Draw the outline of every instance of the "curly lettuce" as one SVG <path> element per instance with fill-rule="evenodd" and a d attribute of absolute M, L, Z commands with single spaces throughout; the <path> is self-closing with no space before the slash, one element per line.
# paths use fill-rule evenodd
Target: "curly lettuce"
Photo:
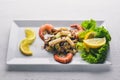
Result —
<path fill-rule="evenodd" d="M 102 27 L 97 27 L 93 30 L 97 33 L 96 36 L 97 37 L 101 38 L 104 37 L 106 38 L 106 42 L 107 42 L 111 41 L 111 37 L 109 33 L 104 27 L 105 26 L 100 26 Z"/>
<path fill-rule="evenodd" d="M 83 59 L 84 60 L 88 62 L 93 64 L 94 63 L 103 63 L 105 60 L 107 56 L 107 53 L 109 48 L 109 44 L 106 44 L 101 47 L 102 48 L 96 49 L 90 49 L 90 51 L 88 53 L 86 50 L 82 50 L 81 52 L 81 56 Z"/>
<path fill-rule="evenodd" d="M 111 41 L 111 37 L 109 33 L 104 27 L 104 26 L 99 27 L 96 25 L 96 21 L 91 19 L 92 20 L 86 20 L 81 23 L 82 27 L 86 30 L 84 31 L 79 33 L 78 38 L 79 36 L 80 42 L 77 42 L 76 47 L 78 50 L 79 51 L 82 53 L 80 54 L 83 59 L 84 60 L 92 64 L 103 63 L 105 60 L 107 56 L 107 53 L 109 49 L 109 41 Z M 90 50 L 87 50 L 85 45 L 83 44 L 82 40 L 83 40 L 85 36 L 89 31 L 93 31 L 96 32 L 95 38 L 96 37 L 97 38 L 101 38 L 105 37 L 106 39 L 106 44 L 105 44 L 99 48 L 94 48 L 96 49 L 90 48 L 88 49 Z"/>
<path fill-rule="evenodd" d="M 81 24 L 85 30 L 87 30 L 94 29 L 96 26 L 96 21 L 92 19 L 90 20 L 86 20 L 81 23 Z"/>

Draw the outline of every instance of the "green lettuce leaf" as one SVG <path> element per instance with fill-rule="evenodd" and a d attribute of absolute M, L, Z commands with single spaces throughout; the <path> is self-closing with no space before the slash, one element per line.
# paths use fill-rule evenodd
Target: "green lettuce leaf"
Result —
<path fill-rule="evenodd" d="M 81 23 L 82 27 L 86 30 L 90 29 L 94 29 L 96 26 L 96 21 L 92 19 L 90 20 L 86 20 Z"/>
<path fill-rule="evenodd" d="M 105 26 L 100 26 L 102 27 L 98 27 L 93 30 L 97 33 L 96 36 L 97 37 L 101 38 L 105 37 L 106 38 L 106 42 L 107 42 L 111 41 L 111 37 L 109 33 L 104 27 Z"/>
<path fill-rule="evenodd" d="M 78 36 L 80 40 L 78 41 L 81 41 L 76 43 L 76 48 L 79 52 L 80 51 L 81 54 L 80 54 L 83 59 L 84 60 L 92 64 L 97 63 L 103 63 L 105 60 L 107 56 L 107 54 L 109 47 L 109 41 L 111 41 L 111 37 L 109 33 L 105 27 L 103 26 L 98 26 L 96 25 L 96 21 L 92 19 L 90 20 L 86 20 L 81 23 L 81 24 L 84 29 L 84 31 L 80 32 L 78 35 Z M 96 32 L 95 38 L 96 37 L 97 38 L 101 38 L 105 37 L 106 39 L 106 44 L 102 46 L 100 48 L 92 49 L 94 48 L 89 48 L 89 52 L 88 49 L 87 51 L 84 45 L 83 46 L 83 42 L 82 42 L 85 36 L 89 31 L 93 31 Z"/>
<path fill-rule="evenodd" d="M 103 45 L 101 48 L 95 49 L 90 49 L 90 50 L 88 53 L 85 49 L 81 51 L 81 56 L 83 59 L 84 60 L 92 64 L 96 63 L 94 64 L 98 63 L 102 63 L 106 60 L 107 54 L 109 48 L 109 44 L 107 44 Z"/>

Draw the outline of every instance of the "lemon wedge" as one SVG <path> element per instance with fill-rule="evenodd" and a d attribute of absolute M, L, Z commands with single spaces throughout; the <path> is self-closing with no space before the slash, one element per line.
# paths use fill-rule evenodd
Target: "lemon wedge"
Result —
<path fill-rule="evenodd" d="M 28 41 L 29 40 L 25 39 L 21 41 L 20 45 L 20 49 L 23 54 L 28 56 L 32 55 L 32 51 L 30 50 Z"/>
<path fill-rule="evenodd" d="M 25 30 L 26 38 L 32 41 L 35 40 L 36 36 L 34 31 L 30 28 L 26 28 Z"/>
<path fill-rule="evenodd" d="M 30 28 L 26 28 L 25 30 L 26 38 L 21 41 L 20 44 L 20 50 L 24 55 L 31 56 L 32 55 L 32 51 L 31 51 L 29 46 L 33 43 L 36 38 L 35 32 Z"/>
<path fill-rule="evenodd" d="M 95 37 L 96 33 L 92 31 L 91 31 L 86 34 L 84 39 L 90 39 Z"/>
<path fill-rule="evenodd" d="M 106 43 L 106 38 L 91 38 L 93 39 L 89 39 L 83 40 L 83 43 L 89 48 L 99 48 L 100 47 Z"/>

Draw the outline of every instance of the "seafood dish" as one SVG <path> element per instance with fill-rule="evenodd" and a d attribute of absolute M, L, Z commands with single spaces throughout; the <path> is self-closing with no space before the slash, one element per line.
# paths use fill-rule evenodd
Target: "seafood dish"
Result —
<path fill-rule="evenodd" d="M 44 24 L 40 26 L 38 34 L 40 38 L 44 43 L 44 49 L 50 53 L 52 53 L 54 60 L 58 62 L 63 64 L 67 64 L 71 62 L 73 59 L 74 55 L 79 54 L 80 54 L 80 57 L 85 61 L 91 64 L 95 64 L 104 63 L 105 59 L 106 61 L 108 51 L 109 49 L 110 44 L 108 43 L 111 41 L 111 37 L 109 33 L 105 27 L 103 26 L 97 26 L 97 24 L 95 20 L 91 19 L 92 20 L 86 20 L 79 24 L 70 24 L 70 26 L 68 27 L 56 27 L 52 24 Z M 29 47 L 35 40 L 36 36 L 35 32 L 31 29 L 26 29 L 26 38 L 22 40 L 20 44 L 20 48 L 21 52 L 25 55 L 30 56 L 32 55 L 32 52 Z M 21 45 L 22 43 L 22 47 Z"/>
<path fill-rule="evenodd" d="M 52 26 L 54 25 L 48 24 L 44 24 L 46 25 L 42 25 L 40 28 L 39 33 L 40 38 L 44 41 L 45 44 L 44 47 L 47 51 L 50 51 L 55 53 L 54 55 L 54 59 L 57 61 L 61 63 L 69 63 L 72 59 L 72 57 L 76 54 L 77 50 L 76 51 L 75 44 L 77 43 L 78 39 L 77 35 L 78 33 L 79 32 L 83 30 L 83 29 L 80 25 L 76 24 L 71 25 L 71 28 L 75 28 L 72 30 L 73 29 L 69 30 L 68 28 L 64 27 L 63 27 L 56 29 Z M 47 34 L 51 34 L 51 37 L 49 37 L 45 39 L 44 37 L 44 33 L 45 31 L 49 33 Z"/>

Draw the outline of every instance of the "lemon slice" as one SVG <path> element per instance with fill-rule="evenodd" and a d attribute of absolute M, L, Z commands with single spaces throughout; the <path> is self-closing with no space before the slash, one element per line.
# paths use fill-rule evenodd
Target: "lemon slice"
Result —
<path fill-rule="evenodd" d="M 30 50 L 28 41 L 29 40 L 25 39 L 21 41 L 20 45 L 20 49 L 23 54 L 28 56 L 32 55 L 32 51 Z"/>
<path fill-rule="evenodd" d="M 26 28 L 25 30 L 26 38 L 20 42 L 20 50 L 23 54 L 28 56 L 32 55 L 32 51 L 31 51 L 29 46 L 32 44 L 36 37 L 35 32 L 30 28 Z"/>
<path fill-rule="evenodd" d="M 25 30 L 26 38 L 32 41 L 35 40 L 36 36 L 34 31 L 30 28 L 26 28 Z"/>
<path fill-rule="evenodd" d="M 83 40 L 83 41 L 86 46 L 90 48 L 98 48 L 105 44 L 106 42 L 106 38 L 91 38 L 93 39 L 89 39 Z"/>
<path fill-rule="evenodd" d="M 86 34 L 84 39 L 90 39 L 95 37 L 96 33 L 92 31 L 91 31 Z"/>

